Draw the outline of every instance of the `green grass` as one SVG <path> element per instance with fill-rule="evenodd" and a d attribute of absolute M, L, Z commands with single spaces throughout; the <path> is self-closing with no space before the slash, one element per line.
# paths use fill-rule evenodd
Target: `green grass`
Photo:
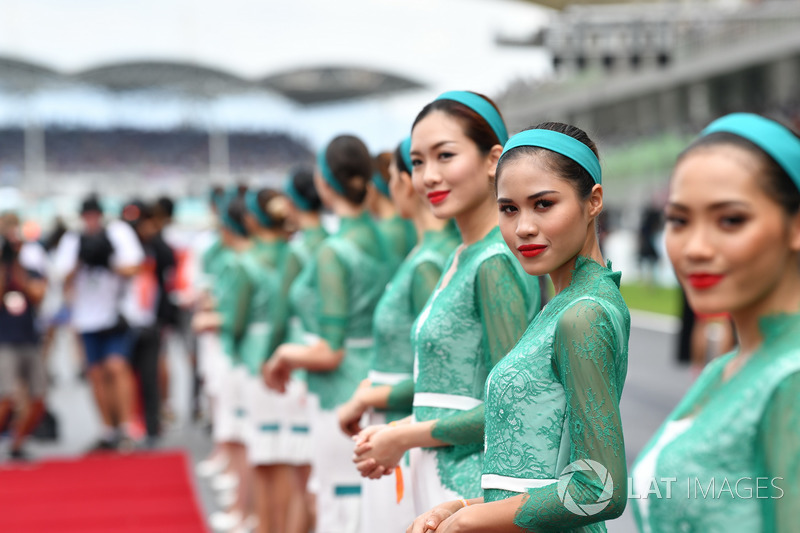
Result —
<path fill-rule="evenodd" d="M 675 316 L 681 316 L 681 298 L 679 289 L 676 287 L 669 288 L 654 286 L 646 286 L 643 284 L 634 283 L 636 284 L 622 284 L 621 289 L 622 296 L 631 310 L 639 310 Z"/>

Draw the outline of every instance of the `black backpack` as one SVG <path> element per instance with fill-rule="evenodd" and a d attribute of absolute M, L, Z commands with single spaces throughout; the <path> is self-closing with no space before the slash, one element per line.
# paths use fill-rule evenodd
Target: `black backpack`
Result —
<path fill-rule="evenodd" d="M 98 267 L 110 269 L 110 258 L 114 251 L 113 246 L 108 236 L 106 229 L 104 227 L 100 232 L 92 234 L 80 234 L 80 245 L 78 255 L 79 260 L 88 267 Z"/>

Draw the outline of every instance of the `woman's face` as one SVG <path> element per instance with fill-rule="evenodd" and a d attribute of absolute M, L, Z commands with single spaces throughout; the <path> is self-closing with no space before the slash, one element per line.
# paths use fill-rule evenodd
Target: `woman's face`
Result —
<path fill-rule="evenodd" d="M 597 186 L 590 199 L 581 201 L 574 186 L 568 181 L 549 170 L 538 155 L 523 155 L 503 166 L 497 185 L 500 230 L 507 244 L 527 273 L 536 276 L 554 272 L 575 258 L 591 240 L 594 230 L 594 219 L 602 209 L 602 189 Z"/>
<path fill-rule="evenodd" d="M 498 154 L 483 155 L 476 144 L 466 136 L 459 121 L 440 111 L 433 111 L 415 126 L 412 133 L 411 156 L 413 167 L 413 184 L 418 193 L 427 200 L 437 218 L 443 219 L 452 218 L 472 211 L 480 204 L 493 196 L 491 179 L 494 175 Z"/>
<path fill-rule="evenodd" d="M 390 180 L 388 185 L 393 203 L 399 215 L 407 220 L 414 216 L 414 205 L 417 200 L 417 194 L 412 185 L 409 175 L 404 173 L 402 175 L 393 159 L 389 167 Z"/>
<path fill-rule="evenodd" d="M 729 145 L 718 145 L 689 152 L 677 165 L 671 179 L 665 236 L 667 251 L 679 280 L 693 309 L 699 313 L 735 312 L 759 304 L 771 296 L 787 271 L 796 264 L 791 260 L 799 248 L 797 224 L 793 226 L 784 209 L 767 195 L 758 182 L 765 179 L 761 174 L 761 164 L 754 155 L 740 148 Z"/>

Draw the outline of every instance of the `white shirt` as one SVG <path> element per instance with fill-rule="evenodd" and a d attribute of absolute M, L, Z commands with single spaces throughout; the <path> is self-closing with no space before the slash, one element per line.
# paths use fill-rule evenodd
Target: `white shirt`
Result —
<path fill-rule="evenodd" d="M 72 312 L 72 325 L 81 333 L 99 331 L 113 327 L 117 323 L 121 304 L 127 286 L 128 280 L 110 270 L 102 268 L 88 268 L 78 263 L 78 256 L 80 244 L 80 235 L 72 231 L 63 236 L 56 251 L 55 264 L 57 274 L 64 278 L 77 268 L 73 289 Z M 127 223 L 117 220 L 112 220 L 106 226 L 106 233 L 114 249 L 109 262 L 112 268 L 122 268 L 140 265 L 144 259 L 144 252 L 133 229 Z"/>

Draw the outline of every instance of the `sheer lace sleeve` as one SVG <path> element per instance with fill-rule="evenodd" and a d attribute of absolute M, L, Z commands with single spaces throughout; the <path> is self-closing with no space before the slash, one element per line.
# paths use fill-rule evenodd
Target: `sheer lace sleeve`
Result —
<path fill-rule="evenodd" d="M 510 351 L 524 332 L 528 324 L 529 308 L 523 285 L 518 278 L 511 263 L 513 259 L 503 255 L 495 255 L 483 262 L 479 268 L 475 295 L 483 329 L 482 341 L 486 359 L 485 364 L 489 370 Z M 439 420 L 432 431 L 432 436 L 445 442 L 456 445 L 483 444 L 485 424 L 484 406 L 480 405 L 468 411 L 461 412 Z"/>
<path fill-rule="evenodd" d="M 519 278 L 512 262 L 516 260 L 508 256 L 498 254 L 486 260 L 479 268 L 476 291 L 476 299 L 479 304 L 479 311 L 483 328 L 483 336 L 484 352 L 487 356 L 486 365 L 489 370 L 512 349 L 527 328 L 529 321 L 530 301 L 535 295 L 526 295 L 526 288 Z M 536 300 L 538 309 L 538 295 Z"/>
<path fill-rule="evenodd" d="M 441 276 L 442 272 L 441 268 L 433 262 L 426 261 L 418 265 L 413 273 L 411 295 L 412 309 L 417 316 L 422 311 L 430 296 L 433 292 Z"/>
<path fill-rule="evenodd" d="M 270 306 L 269 315 L 269 321 L 273 328 L 266 355 L 267 359 L 273 353 L 276 348 L 286 340 L 290 310 L 289 291 L 292 283 L 301 269 L 301 263 L 294 253 L 289 252 L 286 256 L 286 262 L 284 266 L 280 266 L 282 269 L 280 281 L 281 283 L 275 304 Z"/>
<path fill-rule="evenodd" d="M 759 459 L 763 466 L 765 480 L 760 481 L 758 497 L 762 504 L 764 519 L 764 531 L 779 533 L 786 533 L 797 530 L 797 511 L 800 507 L 800 406 L 800 373 L 795 373 L 783 381 L 775 390 L 764 413 L 758 437 Z"/>
<path fill-rule="evenodd" d="M 557 483 L 530 490 L 516 516 L 515 525 L 537 532 L 566 530 L 618 517 L 623 512 L 627 498 L 627 472 L 619 406 L 622 385 L 618 376 L 625 375 L 616 369 L 626 359 L 626 342 L 620 342 L 624 331 L 620 320 L 610 315 L 602 305 L 592 300 L 580 300 L 566 310 L 559 321 L 555 338 L 555 367 L 565 390 L 567 406 L 566 423 L 569 429 L 570 443 L 569 463 L 581 460 L 590 460 L 600 464 L 602 468 L 575 471 L 567 489 L 573 503 L 578 506 L 607 503 L 602 509 L 585 516 L 570 510 L 557 493 Z M 609 478 L 601 479 L 603 468 L 607 470 Z M 608 483 L 613 479 L 613 490 Z"/>
<path fill-rule="evenodd" d="M 239 340 L 243 335 L 247 327 L 250 298 L 252 290 L 250 279 L 242 265 L 238 261 L 230 272 L 225 296 L 227 304 L 220 311 L 223 318 L 221 329 L 230 332 L 234 339 Z"/>
<path fill-rule="evenodd" d="M 393 386 L 387 400 L 387 407 L 389 410 L 400 411 L 407 411 L 411 409 L 413 405 L 414 387 L 414 382 L 412 377 Z"/>
<path fill-rule="evenodd" d="M 329 246 L 322 246 L 317 259 L 317 284 L 319 307 L 317 315 L 321 338 L 325 340 L 334 351 L 343 348 L 346 332 L 348 310 L 347 271 L 333 249 Z"/>

